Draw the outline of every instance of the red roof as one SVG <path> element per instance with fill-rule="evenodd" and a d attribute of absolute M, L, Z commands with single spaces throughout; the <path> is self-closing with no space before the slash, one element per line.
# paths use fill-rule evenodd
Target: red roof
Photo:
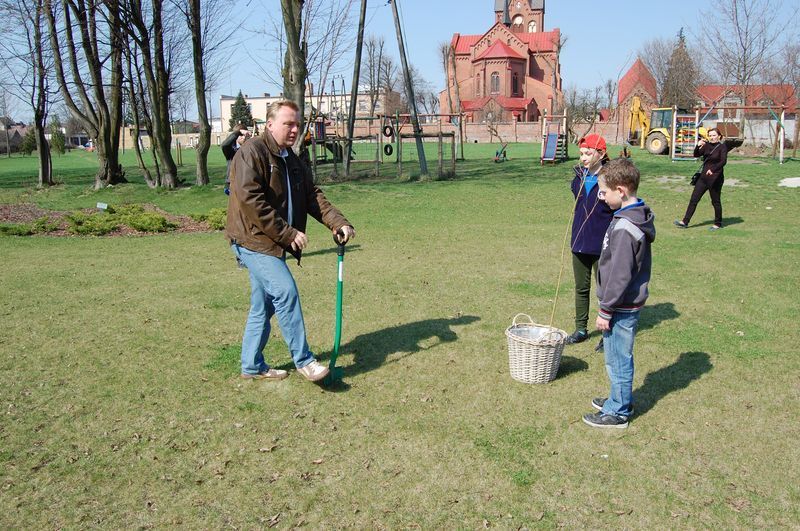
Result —
<path fill-rule="evenodd" d="M 557 44 L 560 38 L 560 30 L 556 28 L 548 32 L 522 33 L 514 33 L 513 35 L 521 41 L 528 44 L 529 51 L 534 53 L 539 52 L 554 52 Z M 487 34 L 473 35 L 462 35 L 457 33 L 453 35 L 451 44 L 456 54 L 469 54 L 473 46 Z"/>
<path fill-rule="evenodd" d="M 795 111 L 798 103 L 792 86 L 787 84 L 764 84 L 762 85 L 751 85 L 747 87 L 747 100 L 743 105 L 748 106 L 763 106 L 768 103 L 776 111 L 785 106 L 787 110 Z M 696 92 L 706 105 L 710 105 L 722 99 L 725 95 L 732 94 L 737 95 L 740 99 L 744 89 L 741 85 L 699 85 Z"/>
<path fill-rule="evenodd" d="M 480 55 L 475 60 L 499 58 L 507 58 L 524 59 L 524 57 L 519 54 L 506 44 L 498 40 L 496 41 Z"/>
<path fill-rule="evenodd" d="M 478 110 L 482 109 L 491 98 L 489 97 L 486 97 L 473 100 L 462 100 L 462 107 L 464 111 L 471 111 Z"/>
<path fill-rule="evenodd" d="M 652 97 L 653 101 L 656 101 L 657 92 L 656 85 L 656 80 L 640 58 L 637 59 L 625 75 L 620 79 L 618 89 L 618 103 L 624 102 L 630 95 L 637 84 L 640 84 L 648 94 Z"/>

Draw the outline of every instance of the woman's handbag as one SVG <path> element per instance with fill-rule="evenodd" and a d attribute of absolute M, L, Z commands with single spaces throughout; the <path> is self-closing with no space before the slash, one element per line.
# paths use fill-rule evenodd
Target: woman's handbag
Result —
<path fill-rule="evenodd" d="M 691 185 L 694 186 L 696 185 L 700 178 L 702 173 L 701 171 L 696 171 L 692 176 L 690 182 Z"/>

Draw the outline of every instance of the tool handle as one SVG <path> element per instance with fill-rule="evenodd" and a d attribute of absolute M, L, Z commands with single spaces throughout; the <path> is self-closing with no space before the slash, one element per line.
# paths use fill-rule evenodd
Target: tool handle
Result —
<path fill-rule="evenodd" d="M 334 242 L 337 246 L 337 253 L 339 256 L 343 256 L 345 252 L 345 244 L 339 240 L 344 237 L 344 232 L 340 230 L 337 230 L 333 237 Z"/>

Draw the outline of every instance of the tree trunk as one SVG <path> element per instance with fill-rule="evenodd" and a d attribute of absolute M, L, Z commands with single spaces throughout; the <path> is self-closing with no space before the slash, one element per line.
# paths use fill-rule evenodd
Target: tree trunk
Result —
<path fill-rule="evenodd" d="M 52 6 L 52 0 L 44 0 L 44 12 L 47 19 L 57 81 L 61 95 L 72 116 L 77 120 L 92 139 L 98 156 L 99 168 L 95 182 L 95 189 L 106 185 L 126 182 L 118 160 L 119 125 L 121 114 L 121 56 L 114 51 L 111 63 L 112 79 L 111 94 L 107 96 L 105 87 L 109 84 L 103 79 L 104 63 L 98 54 L 97 11 L 102 5 L 108 7 L 109 13 L 99 15 L 108 17 L 110 35 L 118 35 L 121 31 L 116 0 L 109 0 L 108 4 L 86 4 L 84 0 L 62 1 L 63 28 L 58 26 Z M 79 60 L 72 32 L 76 27 L 80 32 L 83 57 Z M 67 51 L 66 64 L 71 68 L 72 84 L 67 84 L 61 50 Z M 91 78 L 92 98 L 86 91 L 87 84 L 82 79 L 81 72 L 88 72 Z M 73 99 L 70 87 L 79 95 L 80 105 Z M 111 100 L 111 110 L 106 104 Z M 62 34 L 65 42 L 59 42 Z M 71 21 L 74 13 L 75 22 Z M 116 132 L 110 133 L 114 127 Z"/>
<path fill-rule="evenodd" d="M 306 58 L 307 47 L 305 42 L 301 43 L 302 29 L 302 11 L 304 0 L 280 0 L 287 43 L 287 48 L 284 60 L 284 67 L 282 72 L 284 93 L 285 97 L 293 101 L 298 105 L 301 123 L 299 129 L 303 131 L 305 83 L 307 75 Z"/>
<path fill-rule="evenodd" d="M 207 158 L 210 147 L 211 133 L 211 128 L 208 118 L 206 99 L 206 76 L 204 66 L 204 54 L 202 42 L 202 29 L 201 6 L 200 0 L 189 0 L 189 25 L 191 32 L 194 69 L 195 93 L 198 115 L 198 120 L 200 124 L 199 139 L 196 149 L 196 185 L 208 185 L 210 181 L 208 173 Z"/>
<path fill-rule="evenodd" d="M 35 132 L 38 156 L 39 160 L 39 168 L 38 187 L 50 186 L 53 184 L 52 175 L 52 164 L 49 144 L 44 135 L 44 123 L 37 120 L 35 127 Z"/>

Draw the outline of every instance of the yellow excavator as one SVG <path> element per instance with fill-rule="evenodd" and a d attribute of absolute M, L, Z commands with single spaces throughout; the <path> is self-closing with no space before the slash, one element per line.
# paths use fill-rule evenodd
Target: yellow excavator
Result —
<path fill-rule="evenodd" d="M 669 152 L 672 137 L 673 115 L 677 110 L 673 107 L 661 107 L 652 109 L 649 118 L 643 108 L 639 96 L 633 96 L 631 103 L 631 107 L 629 115 L 629 131 L 628 144 L 637 145 L 653 154 L 664 154 Z M 725 124 L 724 130 L 725 142 L 729 149 L 742 145 L 743 140 L 740 136 L 738 129 L 732 124 Z M 706 127 L 699 127 L 697 132 L 700 137 L 706 139 Z M 694 129 L 691 129 L 691 134 L 694 135 Z"/>

